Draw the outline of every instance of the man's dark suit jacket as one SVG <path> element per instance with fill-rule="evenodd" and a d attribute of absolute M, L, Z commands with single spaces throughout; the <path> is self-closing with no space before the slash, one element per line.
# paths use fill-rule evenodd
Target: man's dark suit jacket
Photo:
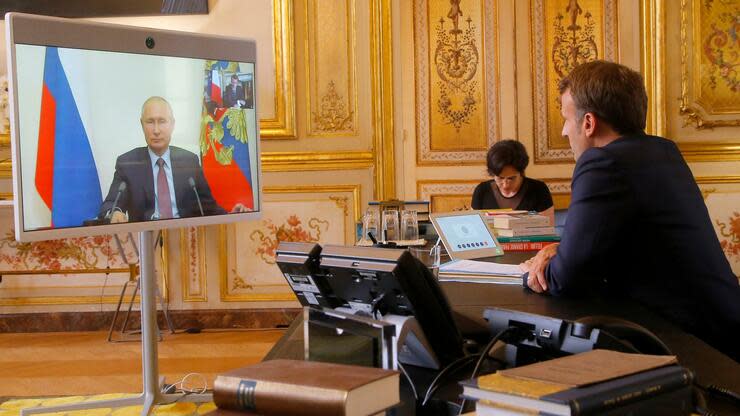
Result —
<path fill-rule="evenodd" d="M 116 206 L 129 215 L 129 222 L 150 220 L 155 211 L 155 204 L 154 181 L 151 161 L 147 147 L 138 147 L 118 157 L 116 164 L 114 176 L 109 192 L 101 207 L 99 218 L 105 216 L 111 208 L 116 197 L 121 182 L 125 182 L 127 186 L 125 190 L 121 195 Z M 170 145 L 170 156 L 175 196 L 180 217 L 189 217 L 202 215 L 198 206 L 195 192 L 187 180 L 192 177 L 195 183 L 205 215 L 209 215 L 226 213 L 213 199 L 210 189 L 203 176 L 203 172 L 196 155 L 186 150 Z"/>
<path fill-rule="evenodd" d="M 242 100 L 246 101 L 244 89 L 242 85 L 237 85 L 235 91 L 233 90 L 231 85 L 227 85 L 223 93 L 223 101 L 224 107 L 230 108 L 237 104 L 237 100 Z"/>
<path fill-rule="evenodd" d="M 620 295 L 638 301 L 728 354 L 740 360 L 740 347 L 728 344 L 740 331 L 740 287 L 720 246 L 701 193 L 690 170 L 673 142 L 659 137 L 639 135 L 622 137 L 604 147 L 587 149 L 578 160 L 573 174 L 571 199 L 561 243 L 546 270 L 549 293 L 557 295 L 597 288 L 611 296 Z"/>

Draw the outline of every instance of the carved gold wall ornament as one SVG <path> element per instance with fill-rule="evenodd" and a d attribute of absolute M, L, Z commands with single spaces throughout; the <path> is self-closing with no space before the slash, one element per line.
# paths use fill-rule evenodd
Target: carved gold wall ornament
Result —
<path fill-rule="evenodd" d="M 740 2 L 725 0 L 682 0 L 681 9 L 681 48 L 682 52 L 681 99 L 680 113 L 684 119 L 684 125 L 693 124 L 697 129 L 731 126 L 740 126 L 740 42 L 738 33 L 740 29 Z"/>
<path fill-rule="evenodd" d="M 534 114 L 535 118 L 534 133 L 534 159 L 536 163 L 552 163 L 573 162 L 573 154 L 567 139 L 561 135 L 562 123 L 560 112 L 558 83 L 577 65 L 598 59 L 615 61 L 617 57 L 617 0 L 533 0 L 531 11 L 531 36 L 534 63 L 532 77 L 534 81 Z"/>
<path fill-rule="evenodd" d="M 486 150 L 500 137 L 499 88 L 496 3 L 491 0 L 414 0 L 414 37 L 416 72 L 416 90 L 417 164 L 422 165 L 468 165 L 479 164 L 485 160 Z"/>
<path fill-rule="evenodd" d="M 315 124 L 315 128 L 320 131 L 329 132 L 337 132 L 347 130 L 353 130 L 352 116 L 353 112 L 346 109 L 342 98 L 337 92 L 333 80 L 329 82 L 326 92 L 321 99 L 321 104 L 320 111 L 312 113 L 312 117 Z"/>
<path fill-rule="evenodd" d="M 445 124 L 454 125 L 455 131 L 459 133 L 461 126 L 468 123 L 476 108 L 478 92 L 478 85 L 474 78 L 478 69 L 479 57 L 478 48 L 476 44 L 476 28 L 469 16 L 465 21 L 467 25 L 463 31 L 459 27 L 459 19 L 463 12 L 460 8 L 460 0 L 450 0 L 451 7 L 447 17 L 452 20 L 452 27 L 448 31 L 445 27 L 445 19 L 441 17 L 435 29 L 437 37 L 434 55 L 434 63 L 439 80 L 436 82 L 439 89 L 439 97 L 437 101 L 437 111 L 442 117 Z"/>

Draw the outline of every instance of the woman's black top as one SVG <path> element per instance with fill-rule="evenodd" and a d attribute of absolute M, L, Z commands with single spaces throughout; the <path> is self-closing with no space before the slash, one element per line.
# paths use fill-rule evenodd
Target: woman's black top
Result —
<path fill-rule="evenodd" d="M 541 212 L 553 206 L 553 200 L 548 188 L 544 182 L 526 177 L 524 177 L 522 185 L 514 198 L 523 193 L 522 198 L 516 209 Z M 472 197 L 471 206 L 474 209 L 500 209 L 496 199 L 493 188 L 497 186 L 493 180 L 481 182 L 475 189 Z"/>

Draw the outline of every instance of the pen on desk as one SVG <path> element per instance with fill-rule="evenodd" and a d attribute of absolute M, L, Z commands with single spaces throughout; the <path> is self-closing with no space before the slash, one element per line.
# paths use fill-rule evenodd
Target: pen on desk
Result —
<path fill-rule="evenodd" d="M 368 232 L 367 234 L 370 239 L 374 245 L 377 245 L 378 242 L 374 236 L 373 236 L 372 232 Z"/>

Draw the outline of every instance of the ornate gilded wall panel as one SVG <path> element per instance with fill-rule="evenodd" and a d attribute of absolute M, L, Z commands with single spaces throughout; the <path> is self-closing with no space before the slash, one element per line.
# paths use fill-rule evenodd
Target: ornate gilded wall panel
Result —
<path fill-rule="evenodd" d="M 123 283 L 132 277 L 127 263 L 136 263 L 138 259 L 135 248 L 127 235 L 120 235 L 127 261 L 122 259 L 111 235 L 22 243 L 15 241 L 13 227 L 12 208 L 0 208 L 0 229 L 6 230 L 0 239 L 0 271 L 5 272 L 3 282 L 0 286 L 0 306 L 8 307 L 36 305 L 53 305 L 116 304 Z M 163 294 L 167 295 L 166 269 L 159 253 L 155 264 Z"/>
<path fill-rule="evenodd" d="M 695 178 L 704 196 L 711 220 L 723 250 L 735 274 L 740 277 L 740 176 L 725 176 L 721 177 L 701 177 Z"/>
<path fill-rule="evenodd" d="M 681 112 L 686 124 L 693 124 L 698 128 L 706 128 L 724 126 L 740 126 L 740 44 L 738 38 L 740 3 L 736 1 L 720 0 L 682 0 L 681 9 L 681 41 L 682 55 L 681 66 L 682 70 L 681 83 Z"/>
<path fill-rule="evenodd" d="M 273 13 L 272 17 L 273 27 L 273 38 L 275 75 L 274 86 L 275 95 L 273 112 L 274 116 L 270 118 L 260 119 L 260 137 L 266 139 L 292 139 L 296 138 L 295 101 L 294 47 L 293 10 L 293 0 L 273 0 Z"/>
<path fill-rule="evenodd" d="M 260 221 L 244 222 L 221 227 L 220 248 L 221 258 L 220 287 L 221 301 L 289 301 L 295 298 L 275 263 L 275 251 L 280 241 L 300 241 L 336 244 L 353 244 L 355 237 L 355 223 L 360 211 L 360 185 L 313 185 L 315 186 L 266 187 L 264 201 L 265 213 Z"/>
<path fill-rule="evenodd" d="M 309 0 L 307 4 L 304 40 L 306 47 L 306 84 L 309 90 L 307 105 L 307 136 L 357 135 L 357 107 L 355 57 L 356 46 L 355 19 L 355 0 L 340 2 L 333 0 Z"/>
<path fill-rule="evenodd" d="M 205 246 L 205 231 L 206 227 L 187 227 L 180 230 L 180 264 L 182 293 L 182 297 L 185 302 L 203 302 L 207 301 L 207 276 Z"/>
<path fill-rule="evenodd" d="M 532 76 L 533 84 L 535 153 L 534 158 L 536 163 L 552 163 L 573 162 L 573 156 L 567 138 L 562 136 L 562 119 L 560 113 L 558 83 L 578 64 L 599 59 L 616 61 L 618 56 L 617 23 L 617 0 L 533 0 L 531 12 L 531 31 L 533 62 Z"/>
<path fill-rule="evenodd" d="M 414 25 L 416 74 L 417 163 L 421 165 L 436 164 L 477 164 L 484 160 L 486 151 L 499 137 L 499 95 L 497 35 L 497 11 L 493 0 L 414 0 Z"/>

